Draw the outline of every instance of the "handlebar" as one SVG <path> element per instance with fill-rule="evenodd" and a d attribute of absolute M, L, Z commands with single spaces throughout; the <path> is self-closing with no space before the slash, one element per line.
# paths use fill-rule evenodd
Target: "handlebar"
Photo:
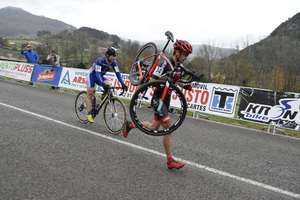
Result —
<path fill-rule="evenodd" d="M 125 92 L 124 88 L 121 87 L 122 91 L 119 95 L 120 96 L 122 96 Z"/>

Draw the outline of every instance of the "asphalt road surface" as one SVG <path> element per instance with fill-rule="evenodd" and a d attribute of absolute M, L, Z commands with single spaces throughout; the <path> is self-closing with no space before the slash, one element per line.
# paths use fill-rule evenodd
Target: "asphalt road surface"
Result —
<path fill-rule="evenodd" d="M 106 130 L 101 116 L 96 117 L 96 123 L 85 125 L 78 122 L 74 113 L 74 104 L 75 96 L 54 90 L 41 89 L 20 83 L 4 80 L 0 80 L 0 200 L 19 200 L 70 199 L 74 200 L 97 199 L 144 199 L 148 200 L 169 199 L 219 199 L 223 200 L 246 199 L 300 199 L 300 140 L 268 134 L 262 132 L 215 123 L 204 120 L 186 119 L 183 124 L 173 135 L 173 141 L 174 155 L 188 163 L 185 168 L 177 171 L 166 169 L 166 159 L 163 155 L 162 138 L 148 136 L 137 130 L 133 130 L 127 139 L 117 136 L 110 135 Z"/>

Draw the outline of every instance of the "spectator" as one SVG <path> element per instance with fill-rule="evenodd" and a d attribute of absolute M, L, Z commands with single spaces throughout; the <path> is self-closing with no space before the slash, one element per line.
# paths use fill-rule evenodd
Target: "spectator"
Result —
<path fill-rule="evenodd" d="M 60 56 L 57 54 L 56 54 L 55 50 L 51 50 L 51 52 L 47 57 L 46 59 L 48 64 L 54 66 L 59 66 L 60 64 Z M 55 86 L 51 86 L 52 89 L 57 89 L 59 88 Z"/>
<path fill-rule="evenodd" d="M 55 50 L 50 51 L 52 52 L 47 56 L 47 60 L 46 58 L 48 64 L 51 65 L 56 66 L 60 66 L 60 56 L 57 54 L 56 54 Z"/>
<path fill-rule="evenodd" d="M 21 51 L 21 54 L 26 58 L 27 62 L 27 63 L 36 64 L 38 63 L 39 57 L 36 51 L 33 50 L 31 45 L 29 43 L 25 43 L 27 44 L 23 45 L 23 47 Z"/>
<path fill-rule="evenodd" d="M 26 43 L 22 45 L 22 47 L 21 54 L 26 58 L 27 62 L 27 63 L 36 64 L 38 63 L 39 57 L 36 51 L 33 50 L 31 45 L 28 43 Z M 33 84 L 30 80 L 29 85 L 33 85 Z"/>

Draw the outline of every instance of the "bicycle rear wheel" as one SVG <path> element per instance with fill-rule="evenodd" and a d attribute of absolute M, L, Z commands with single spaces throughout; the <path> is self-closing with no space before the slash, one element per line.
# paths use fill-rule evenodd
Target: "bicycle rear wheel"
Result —
<path fill-rule="evenodd" d="M 145 44 L 138 52 L 135 58 L 134 62 L 131 67 L 129 77 L 130 80 L 132 85 L 140 85 L 147 71 L 152 67 L 155 62 L 157 55 L 156 57 L 157 52 L 157 48 L 155 44 L 155 43 L 150 42 L 150 43 Z"/>
<path fill-rule="evenodd" d="M 173 132 L 180 127 L 186 116 L 187 109 L 187 105 L 185 97 L 179 88 L 172 84 L 171 83 L 169 87 L 171 91 L 171 101 L 170 105 L 162 106 L 165 111 L 165 116 L 168 116 L 170 119 L 170 123 L 167 128 L 161 125 L 155 128 L 150 126 L 155 119 L 157 122 L 157 113 L 154 117 L 155 109 L 156 109 L 153 102 L 153 94 L 155 90 L 160 88 L 164 88 L 167 82 L 160 80 L 147 83 L 141 86 L 134 94 L 131 100 L 129 109 L 131 118 L 137 128 L 146 134 L 156 136 L 161 136 L 169 134 Z"/>
<path fill-rule="evenodd" d="M 120 99 L 114 97 L 110 100 L 112 101 L 107 100 L 104 106 L 104 110 L 103 113 L 105 125 L 108 131 L 111 133 L 116 135 L 119 134 L 124 127 L 126 119 L 126 110 L 124 105 Z"/>
<path fill-rule="evenodd" d="M 81 123 L 88 123 L 87 116 L 88 112 L 87 111 L 86 100 L 87 96 L 87 92 L 85 91 L 80 91 L 76 97 L 75 102 L 75 112 L 78 119 Z M 96 99 L 94 95 L 93 96 L 94 101 Z"/>

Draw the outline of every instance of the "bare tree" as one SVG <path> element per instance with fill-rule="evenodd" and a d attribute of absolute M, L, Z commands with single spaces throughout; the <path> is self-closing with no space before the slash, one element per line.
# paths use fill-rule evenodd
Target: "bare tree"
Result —
<path fill-rule="evenodd" d="M 207 76 L 210 81 L 211 79 L 212 72 L 212 68 L 213 62 L 217 59 L 218 59 L 219 54 L 218 54 L 220 49 L 216 47 L 215 43 L 213 42 L 208 42 L 207 44 L 203 45 L 200 48 L 197 54 L 201 57 L 203 57 L 206 62 L 207 70 Z"/>

